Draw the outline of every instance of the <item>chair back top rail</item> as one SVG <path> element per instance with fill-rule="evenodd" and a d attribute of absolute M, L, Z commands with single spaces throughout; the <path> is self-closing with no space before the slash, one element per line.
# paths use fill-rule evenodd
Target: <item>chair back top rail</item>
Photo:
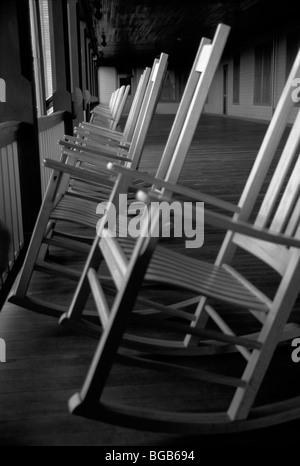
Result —
<path fill-rule="evenodd" d="M 146 68 L 139 82 L 138 88 L 135 94 L 135 97 L 130 110 L 124 130 L 123 137 L 123 142 L 127 143 L 131 143 L 134 131 L 138 118 L 143 101 L 149 81 L 151 72 L 151 68 Z"/>
<path fill-rule="evenodd" d="M 137 169 L 139 165 L 142 154 L 145 144 L 146 137 L 155 112 L 156 108 L 162 88 L 165 76 L 166 76 L 168 61 L 168 55 L 163 53 L 162 53 L 159 60 L 155 60 L 148 86 L 135 129 L 132 140 L 128 156 L 132 160 L 131 167 Z"/>
<path fill-rule="evenodd" d="M 116 130 L 121 118 L 127 101 L 131 87 L 132 86 L 126 86 L 123 96 L 123 97 L 117 110 L 114 121 L 112 121 L 111 125 L 111 129 L 114 130 Z"/>
<path fill-rule="evenodd" d="M 167 146 L 165 154 L 167 158 L 163 160 L 164 166 L 164 174 L 161 170 L 160 176 L 172 183 L 177 183 L 195 132 L 206 101 L 208 93 L 216 71 L 219 65 L 230 31 L 230 27 L 222 24 L 219 24 L 212 43 L 210 44 L 205 40 L 201 43 L 199 55 L 196 59 L 192 73 L 197 73 L 198 77 L 198 81 L 187 109 L 183 102 L 181 110 L 187 111 L 184 121 L 176 138 L 176 145 L 171 160 L 169 151 Z M 195 83 L 195 78 L 191 77 L 188 83 L 193 90 Z M 174 145 L 170 139 L 169 144 Z M 187 96 L 190 90 L 187 89 Z"/>

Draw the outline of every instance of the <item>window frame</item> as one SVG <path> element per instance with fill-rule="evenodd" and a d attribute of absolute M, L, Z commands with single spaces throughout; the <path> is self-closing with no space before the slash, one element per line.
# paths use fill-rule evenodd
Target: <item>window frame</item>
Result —
<path fill-rule="evenodd" d="M 51 37 L 51 6 L 49 0 L 42 0 L 48 3 L 49 36 L 50 54 L 51 66 L 50 64 L 51 80 L 51 85 L 47 91 L 48 78 L 48 74 L 45 67 L 46 61 L 43 34 L 42 15 L 41 4 L 39 0 L 30 0 L 30 12 L 31 26 L 32 42 L 34 62 L 35 85 L 36 93 L 37 108 L 38 118 L 52 114 L 54 110 L 54 68 L 53 45 Z M 51 87 L 51 96 L 48 91 Z"/>
<path fill-rule="evenodd" d="M 240 52 L 236 52 L 233 57 L 233 94 L 232 101 L 233 105 L 240 105 L 241 87 L 241 54 Z"/>
<path fill-rule="evenodd" d="M 253 104 L 256 106 L 261 106 L 270 107 L 272 104 L 272 96 L 273 74 L 273 62 L 274 58 L 273 49 L 273 43 L 270 39 L 270 41 L 266 42 L 255 47 L 255 66 L 254 87 L 254 91 Z M 264 94 L 268 89 L 267 100 Z"/>
<path fill-rule="evenodd" d="M 300 32 L 297 28 L 297 30 L 291 31 L 287 33 L 286 38 L 286 78 L 287 80 L 289 76 L 293 65 L 300 48 Z M 296 107 L 300 107 L 300 102 L 294 104 Z"/>

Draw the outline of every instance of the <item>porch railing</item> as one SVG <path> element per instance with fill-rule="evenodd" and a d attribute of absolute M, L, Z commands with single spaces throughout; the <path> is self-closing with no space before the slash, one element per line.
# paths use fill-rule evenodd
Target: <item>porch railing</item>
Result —
<path fill-rule="evenodd" d="M 11 239 L 11 243 L 8 258 L 8 262 L 4 272 L 0 277 L 0 292 L 5 281 L 12 269 L 25 243 L 25 237 L 28 239 L 24 232 L 24 213 L 29 208 L 27 194 L 28 184 L 31 180 L 24 181 L 24 177 L 31 175 L 29 171 L 24 170 L 24 165 L 28 164 L 28 148 L 27 146 L 26 160 L 23 161 L 25 144 L 30 145 L 28 138 L 29 131 L 24 123 L 14 122 L 6 122 L 0 124 L 0 222 L 8 229 Z M 59 160 L 60 156 L 60 148 L 57 143 L 64 135 L 70 132 L 72 123 L 71 116 L 68 112 L 58 112 L 50 116 L 41 118 L 38 120 L 39 140 L 40 167 L 41 177 L 41 190 L 43 196 L 46 191 L 51 172 L 43 166 L 43 161 L 46 157 L 55 160 Z M 27 143 L 25 140 L 27 136 Z"/>
<path fill-rule="evenodd" d="M 40 167 L 41 167 L 41 183 L 42 197 L 45 194 L 52 171 L 44 167 L 43 162 L 45 158 L 51 159 L 56 161 L 60 160 L 61 150 L 58 144 L 58 140 L 63 138 L 64 134 L 68 133 L 70 122 L 70 115 L 66 112 L 57 112 L 52 115 L 40 118 L 38 119 L 39 139 Z"/>
<path fill-rule="evenodd" d="M 21 189 L 19 167 L 19 143 L 18 136 L 20 127 L 20 123 L 14 122 L 0 123 L 0 220 L 10 232 L 11 240 L 11 244 L 8 256 L 8 263 L 5 272 L 0 278 L 0 290 L 6 278 L 13 266 L 24 244 L 24 237 L 22 211 L 21 196 Z"/>

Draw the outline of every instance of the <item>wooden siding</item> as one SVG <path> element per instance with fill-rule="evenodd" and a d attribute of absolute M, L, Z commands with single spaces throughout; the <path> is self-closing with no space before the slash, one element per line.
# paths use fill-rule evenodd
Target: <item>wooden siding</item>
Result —
<path fill-rule="evenodd" d="M 233 104 L 233 56 L 223 60 L 219 68 L 212 85 L 205 111 L 210 114 L 223 114 L 223 66 L 228 63 L 229 67 L 228 80 L 229 80 L 228 91 L 228 115 L 234 117 L 248 118 L 260 120 L 270 121 L 274 108 L 277 104 L 287 78 L 286 71 L 286 61 L 287 57 L 286 46 L 286 35 L 282 33 L 276 38 L 275 55 L 275 63 L 272 69 L 274 87 L 273 102 L 267 106 L 254 104 L 255 55 L 255 47 L 249 47 L 241 51 L 241 65 L 240 88 L 240 104 Z M 291 113 L 290 122 L 293 122 L 296 114 L 296 110 Z"/>
<path fill-rule="evenodd" d="M 4 147 L 0 147 L 0 221 L 6 226 L 10 233 L 11 243 L 9 254 L 9 262 L 5 271 L 2 277 L 0 277 L 0 290 L 9 272 L 12 268 L 21 250 L 24 243 L 24 238 L 22 212 L 20 180 L 18 154 L 18 146 L 17 142 L 12 142 Z"/>
<path fill-rule="evenodd" d="M 104 104 L 108 104 L 110 100 L 111 95 L 117 88 L 117 72 L 115 68 L 113 67 L 100 67 L 98 74 L 99 80 L 99 84 L 100 102 Z"/>

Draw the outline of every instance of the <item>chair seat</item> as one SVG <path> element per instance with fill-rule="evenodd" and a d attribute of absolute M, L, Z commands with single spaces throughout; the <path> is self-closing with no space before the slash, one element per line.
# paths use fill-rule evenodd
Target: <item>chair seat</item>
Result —
<path fill-rule="evenodd" d="M 146 280 L 173 286 L 188 290 L 204 296 L 221 300 L 231 304 L 255 311 L 268 312 L 269 309 L 266 303 L 267 298 L 264 300 L 259 298 L 259 291 L 255 289 L 252 285 L 248 287 L 246 283 L 246 279 L 240 280 L 223 266 L 221 267 L 185 256 L 162 247 L 158 247 L 153 257 L 146 276 Z M 68 196 L 64 196 L 53 211 L 51 215 L 51 219 L 61 220 L 79 223 L 96 229 L 97 217 L 96 213 L 97 203 Z M 128 238 L 123 238 L 119 240 L 127 256 L 130 257 L 134 248 L 135 240 Z"/>
<path fill-rule="evenodd" d="M 259 296 L 260 292 L 251 285 L 247 286 L 247 279 L 240 280 L 224 266 L 220 267 L 210 263 L 188 257 L 159 246 L 157 247 L 145 277 L 147 281 L 169 285 L 194 292 L 201 295 L 223 301 L 243 308 L 266 313 L 269 309 L 266 297 L 265 300 Z M 130 258 L 134 245 L 134 240 L 126 239 L 119 239 L 126 254 Z"/>
<path fill-rule="evenodd" d="M 89 200 L 82 199 L 74 196 L 65 195 L 60 199 L 51 213 L 51 220 L 60 220 L 69 222 L 93 228 L 96 228 L 96 224 L 99 219 L 96 212 L 98 204 L 98 202 L 94 202 Z"/>
<path fill-rule="evenodd" d="M 97 213 L 97 207 L 99 203 L 108 204 L 106 193 L 95 192 L 92 190 L 89 192 L 86 188 L 85 192 L 81 194 L 92 198 L 97 196 L 97 201 L 82 199 L 78 197 L 67 194 L 59 200 L 51 213 L 51 220 L 63 220 L 72 222 L 93 228 L 96 228 L 96 224 L 102 218 Z M 130 208 L 134 198 L 134 194 L 128 196 L 129 216 L 135 214 L 138 207 L 142 210 L 145 203 L 134 201 L 135 208 L 133 212 Z M 137 189 L 140 189 L 141 183 L 137 180 Z"/>

